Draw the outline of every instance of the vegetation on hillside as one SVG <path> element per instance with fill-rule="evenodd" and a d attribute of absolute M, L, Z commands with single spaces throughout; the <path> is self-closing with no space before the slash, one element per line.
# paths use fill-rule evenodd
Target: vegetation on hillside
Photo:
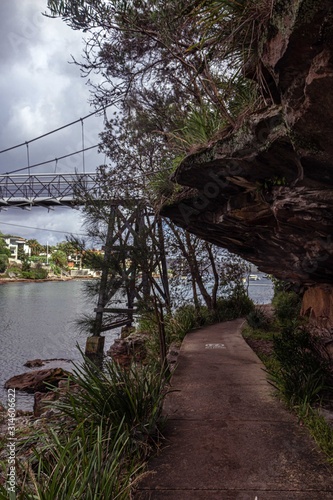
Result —
<path fill-rule="evenodd" d="M 269 380 L 279 396 L 291 410 L 297 414 L 301 424 L 305 424 L 319 446 L 326 454 L 329 462 L 333 465 L 333 428 L 324 417 L 325 410 L 333 411 L 333 372 L 332 361 L 325 347 L 324 341 L 299 314 L 300 306 L 300 297 L 292 291 L 283 291 L 277 291 L 273 300 L 274 308 L 274 317 L 269 316 L 265 310 L 258 308 L 250 313 L 247 318 L 248 325 L 243 332 L 244 337 L 265 364 Z"/>
<path fill-rule="evenodd" d="M 22 248 L 18 248 L 17 260 L 13 258 L 10 248 L 6 243 L 3 235 L 0 232 L 0 273 L 7 277 L 12 277 L 28 279 L 46 279 L 48 276 L 48 270 L 51 270 L 53 274 L 59 275 L 64 271 L 68 271 L 68 260 L 78 255 L 79 250 L 71 241 L 64 241 L 52 246 L 40 244 L 36 239 L 30 239 L 25 242 L 27 246 L 30 250 L 30 254 L 24 252 Z M 81 255 L 82 262 L 84 262 L 84 256 Z M 48 265 L 48 269 L 42 267 Z M 92 250 L 89 253 L 94 254 Z"/>

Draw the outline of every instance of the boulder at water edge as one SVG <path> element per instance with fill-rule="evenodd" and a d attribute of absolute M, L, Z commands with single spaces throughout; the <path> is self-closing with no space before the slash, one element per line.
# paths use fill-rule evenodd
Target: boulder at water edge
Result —
<path fill-rule="evenodd" d="M 47 392 L 49 389 L 48 384 L 53 386 L 58 387 L 59 381 L 66 379 L 71 374 L 61 368 L 53 368 L 51 369 L 36 370 L 34 371 L 28 372 L 18 375 L 12 377 L 6 381 L 5 386 L 6 389 L 15 389 L 24 391 L 29 393 L 40 392 Z"/>
<path fill-rule="evenodd" d="M 30 368 L 45 366 L 45 362 L 43 360 L 39 359 L 35 359 L 33 360 L 29 360 L 23 365 Z"/>

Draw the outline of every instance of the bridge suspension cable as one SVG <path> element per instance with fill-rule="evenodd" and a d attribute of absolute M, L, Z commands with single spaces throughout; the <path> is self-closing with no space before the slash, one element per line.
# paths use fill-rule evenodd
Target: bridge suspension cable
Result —
<path fill-rule="evenodd" d="M 100 146 L 100 144 L 97 144 L 68 154 L 60 157 L 49 160 L 42 162 L 17 169 L 4 173 L 7 175 L 13 174 L 19 172 L 27 170 L 30 172 L 30 169 L 36 167 L 48 164 L 55 162 L 57 163 L 58 161 L 80 153 L 84 153 L 86 151 L 96 148 Z"/>
<path fill-rule="evenodd" d="M 88 234 L 84 233 L 75 233 L 67 231 L 64 231 L 47 228 L 43 228 L 35 227 L 24 225 L 9 223 L 5 223 L 7 222 L 0 221 L 0 225 L 6 225 L 10 226 L 23 228 L 28 229 L 32 229 L 41 231 L 54 232 L 63 234 L 67 234 L 71 235 L 73 234 L 79 236 L 88 236 Z"/>
<path fill-rule="evenodd" d="M 71 122 L 64 125 L 48 132 L 32 139 L 28 141 L 23 142 L 14 146 L 1 150 L 0 153 L 4 153 L 20 147 L 29 145 L 31 143 L 50 135 L 64 129 L 73 125 L 81 122 L 86 119 L 96 115 L 104 111 L 108 108 L 112 106 L 112 104 L 109 104 L 83 117 Z"/>

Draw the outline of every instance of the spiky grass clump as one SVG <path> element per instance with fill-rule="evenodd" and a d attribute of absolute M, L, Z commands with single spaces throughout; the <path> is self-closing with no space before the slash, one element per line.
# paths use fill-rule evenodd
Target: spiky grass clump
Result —
<path fill-rule="evenodd" d="M 94 423 L 98 426 L 101 422 L 110 431 L 116 432 L 121 427 L 125 430 L 131 443 L 132 453 L 134 449 L 145 456 L 145 448 L 159 436 L 159 426 L 161 422 L 161 414 L 162 404 L 165 394 L 165 386 L 166 380 L 165 373 L 159 369 L 157 365 L 142 365 L 132 364 L 129 368 L 125 368 L 114 362 L 106 361 L 101 371 L 90 359 L 85 359 L 82 365 L 77 367 L 72 381 L 80 388 L 75 391 L 68 391 L 66 396 L 56 403 L 57 408 L 77 422 Z"/>
<path fill-rule="evenodd" d="M 18 498 L 28 500 L 62 500 L 83 498 L 93 500 L 100 498 L 109 498 L 123 500 L 129 498 L 129 489 L 131 485 L 131 477 L 138 473 L 140 466 L 136 466 L 134 462 L 125 451 L 128 445 L 128 435 L 121 425 L 117 430 L 103 428 L 102 424 L 96 426 L 91 423 L 89 427 L 82 422 L 70 433 L 51 430 L 40 434 L 39 442 L 29 463 L 21 466 L 25 473 L 25 477 L 22 483 L 18 485 Z"/>
<path fill-rule="evenodd" d="M 284 328 L 281 334 L 274 337 L 274 354 L 280 365 L 280 369 L 275 373 L 270 375 L 271 382 L 279 391 L 290 407 L 314 405 L 319 402 L 323 396 L 324 392 L 329 386 L 329 381 L 330 375 L 328 362 L 318 356 L 317 341 L 304 326 L 295 326 L 291 325 Z"/>
<path fill-rule="evenodd" d="M 113 362 L 106 362 L 102 370 L 88 359 L 84 359 L 82 365 L 77 366 L 68 386 L 66 394 L 59 394 L 59 400 L 49 405 L 59 411 L 52 425 L 37 431 L 23 448 L 31 450 L 29 457 L 19 461 L 17 472 L 18 481 L 16 498 L 20 500 L 59 500 L 76 499 L 95 500 L 103 498 L 124 500 L 130 497 L 130 489 L 143 467 L 145 460 L 160 438 L 163 419 L 161 415 L 163 399 L 166 393 L 166 377 L 164 372 L 155 365 L 142 366 L 134 365 L 126 369 Z M 6 495 L 5 485 L 0 486 L 0 495 Z M 2 469 L 6 471 L 6 464 L 2 464 Z"/>

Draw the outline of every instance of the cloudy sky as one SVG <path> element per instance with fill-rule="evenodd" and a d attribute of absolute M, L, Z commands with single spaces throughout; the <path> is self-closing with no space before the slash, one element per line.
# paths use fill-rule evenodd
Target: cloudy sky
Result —
<path fill-rule="evenodd" d="M 61 19 L 49 19 L 41 14 L 46 11 L 46 0 L 0 0 L 0 25 L 1 33 L 0 56 L 0 99 L 1 105 L 0 122 L 0 150 L 20 144 L 81 118 L 93 112 L 93 108 L 89 105 L 89 89 L 77 66 L 69 63 L 72 55 L 79 60 L 84 44 L 81 32 L 71 30 Z M 29 211 L 16 208 L 0 211 L 0 231 L 29 238 L 35 238 L 43 244 L 54 244 L 65 239 L 66 233 L 83 233 L 85 229 L 81 227 L 82 215 L 79 211 L 66 208 L 56 208 L 53 212 L 43 208 L 33 208 Z M 82 135 L 81 122 L 29 145 L 29 161 L 30 165 L 54 159 L 78 150 L 82 149 Z M 28 165 L 26 145 L 8 152 L 0 154 L 0 173 L 8 173 Z M 82 155 L 77 155 L 58 162 L 36 168 L 30 173 L 51 172 L 67 172 L 82 171 Z M 103 128 L 103 118 L 94 116 L 84 121 L 84 146 L 88 147 L 99 143 L 98 134 Z M 95 171 L 96 166 L 105 161 L 94 149 L 85 153 L 85 171 Z"/>

